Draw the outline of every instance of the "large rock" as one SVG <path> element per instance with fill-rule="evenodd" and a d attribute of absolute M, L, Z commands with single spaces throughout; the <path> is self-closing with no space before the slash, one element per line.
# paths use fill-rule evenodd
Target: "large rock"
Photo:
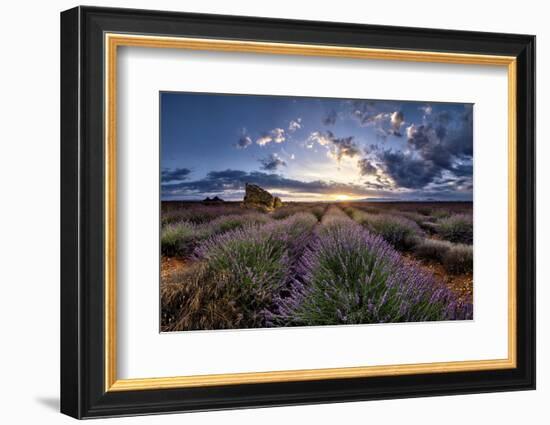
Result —
<path fill-rule="evenodd" d="M 278 208 L 283 206 L 282 200 L 278 197 L 274 197 L 274 208 Z"/>
<path fill-rule="evenodd" d="M 272 196 L 270 193 L 259 186 L 258 185 L 246 183 L 245 188 L 244 205 L 263 208 L 269 210 L 282 206 L 282 201 L 277 197 Z"/>

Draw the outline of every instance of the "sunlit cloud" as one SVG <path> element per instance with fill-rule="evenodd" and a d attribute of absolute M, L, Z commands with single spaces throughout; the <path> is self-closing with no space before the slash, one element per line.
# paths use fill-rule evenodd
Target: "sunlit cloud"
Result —
<path fill-rule="evenodd" d="M 261 146 L 265 146 L 272 142 L 277 144 L 282 143 L 286 140 L 285 130 L 281 128 L 275 128 L 268 133 L 265 133 L 256 140 L 256 143 Z"/>
<path fill-rule="evenodd" d="M 316 144 L 328 148 L 327 155 L 339 162 L 341 161 L 343 157 L 354 157 L 360 153 L 360 149 L 354 140 L 354 136 L 342 137 L 340 138 L 335 136 L 331 131 L 321 132 L 316 131 L 316 132 L 311 133 L 306 142 L 306 147 L 311 148 Z"/>

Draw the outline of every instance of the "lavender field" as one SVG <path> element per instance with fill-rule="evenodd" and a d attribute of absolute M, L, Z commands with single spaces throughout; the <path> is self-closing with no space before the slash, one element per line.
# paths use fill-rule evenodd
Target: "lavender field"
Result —
<path fill-rule="evenodd" d="M 239 203 L 226 202 L 208 205 L 196 202 L 164 202 L 161 207 L 161 331 L 172 331 L 334 325 L 456 320 L 473 319 L 473 230 L 471 202 L 410 202 L 288 203 L 271 211 L 244 207 Z"/>

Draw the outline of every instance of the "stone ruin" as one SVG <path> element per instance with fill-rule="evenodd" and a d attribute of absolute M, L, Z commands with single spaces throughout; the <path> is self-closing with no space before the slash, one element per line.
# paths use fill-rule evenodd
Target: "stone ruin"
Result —
<path fill-rule="evenodd" d="M 245 194 L 243 202 L 244 206 L 259 207 L 268 210 L 272 210 L 283 206 L 281 199 L 270 194 L 269 192 L 257 185 L 253 184 L 246 183 L 245 188 Z"/>

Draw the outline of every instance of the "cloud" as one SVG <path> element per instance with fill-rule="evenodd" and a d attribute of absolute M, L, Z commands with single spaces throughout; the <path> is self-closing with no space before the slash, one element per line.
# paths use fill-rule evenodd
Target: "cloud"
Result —
<path fill-rule="evenodd" d="M 262 165 L 261 169 L 263 170 L 270 171 L 274 171 L 278 169 L 279 167 L 283 167 L 287 166 L 286 162 L 280 158 L 279 157 L 276 153 L 274 153 L 265 158 L 259 160 L 259 161 Z"/>
<path fill-rule="evenodd" d="M 306 147 L 309 148 L 313 148 L 314 144 L 316 143 L 322 146 L 326 146 L 330 144 L 331 141 L 329 136 L 317 131 L 312 133 L 311 133 L 307 140 L 306 141 Z"/>
<path fill-rule="evenodd" d="M 425 116 L 431 115 L 433 109 L 431 105 L 426 105 L 419 108 L 422 112 L 423 112 Z"/>
<path fill-rule="evenodd" d="M 365 158 L 358 160 L 358 164 L 360 171 L 361 176 L 374 175 L 376 175 L 378 170 L 369 159 Z"/>
<path fill-rule="evenodd" d="M 264 146 L 272 142 L 273 141 L 272 137 L 268 134 L 265 134 L 261 136 L 256 140 L 257 145 Z"/>
<path fill-rule="evenodd" d="M 279 174 L 256 171 L 248 172 L 237 170 L 228 169 L 208 173 L 206 177 L 200 180 L 162 185 L 162 199 L 200 199 L 215 194 L 221 195 L 226 199 L 242 199 L 244 192 L 245 183 L 254 183 L 272 192 L 284 194 L 284 197 L 296 197 L 318 195 L 345 194 L 359 196 L 395 199 L 426 199 L 430 198 L 455 200 L 471 200 L 471 192 L 465 191 L 459 192 L 451 188 L 436 189 L 425 191 L 409 191 L 387 190 L 387 185 L 382 177 L 376 181 L 365 184 L 342 183 L 338 182 L 317 180 L 313 181 L 304 181 L 287 178 Z"/>
<path fill-rule="evenodd" d="M 161 175 L 161 182 L 171 182 L 175 181 L 186 180 L 191 172 L 191 170 L 184 168 L 177 168 L 173 169 L 166 169 L 162 170 Z"/>
<path fill-rule="evenodd" d="M 316 132 L 311 133 L 306 142 L 306 147 L 311 148 L 316 143 L 329 149 L 329 154 L 339 162 L 340 162 L 343 157 L 354 157 L 360 153 L 360 149 L 353 139 L 353 136 L 338 138 L 331 131 L 321 132 L 316 131 Z"/>
<path fill-rule="evenodd" d="M 342 138 L 333 138 L 332 142 L 334 146 L 334 154 L 339 162 L 344 157 L 354 157 L 360 153 L 360 150 L 356 143 L 353 140 L 353 136 Z"/>
<path fill-rule="evenodd" d="M 452 169 L 451 169 L 454 175 L 458 177 L 471 177 L 473 174 L 473 164 L 455 164 Z"/>
<path fill-rule="evenodd" d="M 249 136 L 246 128 L 242 128 L 241 131 L 241 135 L 237 142 L 235 146 L 239 149 L 245 149 L 253 143 L 253 142 L 250 136 Z"/>
<path fill-rule="evenodd" d="M 374 127 L 377 136 L 382 140 L 386 140 L 388 136 L 402 137 L 401 127 L 405 125 L 405 117 L 403 112 L 399 109 L 395 109 L 396 105 L 395 102 L 378 102 L 358 100 L 352 102 L 349 110 L 349 114 L 353 119 L 357 120 L 360 126 L 365 127 Z"/>
<path fill-rule="evenodd" d="M 431 161 L 427 161 L 423 159 L 414 157 L 410 154 L 406 154 L 401 151 L 386 150 L 381 152 L 379 158 L 384 171 L 396 184 L 399 187 L 411 189 L 420 189 L 424 187 L 434 180 L 440 173 L 440 169 L 434 165 Z"/>
<path fill-rule="evenodd" d="M 278 144 L 284 142 L 286 139 L 285 130 L 281 128 L 275 128 L 269 132 L 265 133 L 256 140 L 256 143 L 261 146 L 264 146 L 268 144 L 273 142 Z"/>
<path fill-rule="evenodd" d="M 375 193 L 368 190 L 362 185 L 349 184 L 317 180 L 310 182 L 287 178 L 278 174 L 258 171 L 248 172 L 237 170 L 228 169 L 226 170 L 209 172 L 206 177 L 200 180 L 182 182 L 174 184 L 168 184 L 162 185 L 162 191 L 163 197 L 191 196 L 195 195 L 199 197 L 206 194 L 215 193 L 232 193 L 244 190 L 245 183 L 254 183 L 270 191 L 277 190 L 288 192 L 292 192 L 325 194 L 346 193 L 360 195 L 372 195 Z"/>
<path fill-rule="evenodd" d="M 248 136 L 243 135 L 243 136 L 240 137 L 236 145 L 238 149 L 244 149 L 251 145 L 252 143 L 252 139 Z"/>
<path fill-rule="evenodd" d="M 239 180 L 245 177 L 248 173 L 244 171 L 238 170 L 227 169 L 220 171 L 212 171 L 208 173 L 208 179 L 213 180 L 218 180 L 222 182 L 225 181 Z"/>
<path fill-rule="evenodd" d="M 360 125 L 365 125 L 373 121 L 376 115 L 380 112 L 377 106 L 377 102 L 372 101 L 360 100 L 353 100 L 350 104 L 350 115 L 359 122 Z"/>
<path fill-rule="evenodd" d="M 396 111 L 392 113 L 390 117 L 390 121 L 394 135 L 401 137 L 400 129 L 402 124 L 404 124 L 404 114 L 400 111 Z"/>
<path fill-rule="evenodd" d="M 302 119 L 300 118 L 295 119 L 297 120 L 292 120 L 289 122 L 288 131 L 289 133 L 293 133 L 298 130 L 302 128 Z"/>
<path fill-rule="evenodd" d="M 322 124 L 323 124 L 327 126 L 334 125 L 336 122 L 337 118 L 337 114 L 335 110 L 331 110 L 326 116 L 322 118 Z"/>
<path fill-rule="evenodd" d="M 460 114 L 452 114 L 445 111 L 437 113 L 432 113 L 427 117 L 426 123 L 418 126 L 414 125 L 409 126 L 406 130 L 409 146 L 416 150 L 425 159 L 434 161 L 439 166 L 446 169 L 451 167 L 454 159 L 470 159 L 473 155 L 473 124 L 472 109 L 471 105 L 465 105 L 464 111 Z"/>
<path fill-rule="evenodd" d="M 369 118 L 362 126 L 370 126 L 374 127 L 376 133 L 379 138 L 383 140 L 386 140 L 388 136 L 402 137 L 401 127 L 405 124 L 404 115 L 401 111 L 396 111 L 392 112 L 381 112 Z"/>
<path fill-rule="evenodd" d="M 384 174 L 394 182 L 397 187 L 412 189 L 422 189 L 431 184 L 439 184 L 441 178 L 445 175 L 453 176 L 448 185 L 461 189 L 470 186 L 473 170 L 471 163 L 473 158 L 473 132 L 472 109 L 471 105 L 465 105 L 463 112 L 433 111 L 423 117 L 423 124 L 410 124 L 405 131 L 408 149 L 402 150 L 369 150 L 368 155 L 376 160 Z M 404 125 L 404 117 L 393 112 L 390 121 L 393 130 Z M 363 173 L 363 162 L 359 163 L 360 172 Z M 461 183 L 456 178 L 468 178 Z"/>

